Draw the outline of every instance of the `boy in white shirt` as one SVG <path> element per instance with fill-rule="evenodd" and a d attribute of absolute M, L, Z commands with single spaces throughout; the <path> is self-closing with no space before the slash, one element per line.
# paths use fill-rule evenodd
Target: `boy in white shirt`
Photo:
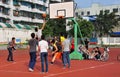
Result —
<path fill-rule="evenodd" d="M 45 36 L 43 34 L 41 37 L 41 41 L 39 41 L 38 47 L 38 51 L 40 51 L 40 56 L 41 54 L 40 58 L 41 56 L 41 61 L 42 73 L 47 72 L 48 72 L 48 43 L 45 39 Z M 46 70 L 45 72 L 44 68 L 44 63 L 45 61 Z"/>

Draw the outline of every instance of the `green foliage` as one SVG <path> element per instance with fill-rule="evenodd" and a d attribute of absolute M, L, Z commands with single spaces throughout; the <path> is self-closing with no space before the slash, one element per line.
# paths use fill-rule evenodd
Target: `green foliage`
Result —
<path fill-rule="evenodd" d="M 113 28 L 118 25 L 118 20 L 115 15 L 115 13 L 110 13 L 106 11 L 102 12 L 101 11 L 99 15 L 98 15 L 96 20 L 94 24 L 95 24 L 95 30 L 100 34 L 98 35 L 102 36 L 106 34 L 108 35 L 110 31 L 112 31 Z"/>
<path fill-rule="evenodd" d="M 66 25 L 65 20 L 66 19 L 52 19 L 48 20 L 48 21 L 44 30 L 43 29 L 43 34 L 47 35 L 48 36 L 53 36 L 58 35 L 56 36 L 60 35 L 61 32 L 65 33 L 66 32 L 65 23 Z"/>
<path fill-rule="evenodd" d="M 94 29 L 94 26 L 93 25 L 90 21 L 82 20 L 81 19 L 77 21 L 78 23 L 78 25 L 81 31 L 83 37 L 91 37 L 92 33 Z M 69 31 L 69 35 L 70 33 L 73 37 L 74 33 L 74 28 L 73 28 Z M 80 37 L 80 33 L 78 28 L 77 32 L 78 30 L 78 37 Z"/>

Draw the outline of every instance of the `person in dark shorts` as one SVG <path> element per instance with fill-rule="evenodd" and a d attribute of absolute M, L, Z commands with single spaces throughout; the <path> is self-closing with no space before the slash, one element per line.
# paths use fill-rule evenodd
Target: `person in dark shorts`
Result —
<path fill-rule="evenodd" d="M 88 39 L 84 39 L 86 40 L 83 42 L 85 42 L 85 46 L 88 51 L 88 47 L 89 43 Z"/>

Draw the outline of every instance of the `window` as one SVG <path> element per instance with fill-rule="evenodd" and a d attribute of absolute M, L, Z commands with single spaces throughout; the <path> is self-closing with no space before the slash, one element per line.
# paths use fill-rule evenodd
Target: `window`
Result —
<path fill-rule="evenodd" d="M 114 13 L 118 12 L 118 8 L 114 8 L 113 11 Z"/>
<path fill-rule="evenodd" d="M 0 9 L 0 14 L 2 12 L 3 8 L 1 6 Z"/>
<path fill-rule="evenodd" d="M 84 12 L 81 12 L 81 15 L 84 15 Z"/>
<path fill-rule="evenodd" d="M 18 5 L 19 7 L 19 3 L 18 0 L 13 0 L 13 5 L 17 6 Z"/>
<path fill-rule="evenodd" d="M 46 7 L 44 5 L 43 7 L 43 11 L 46 11 Z"/>
<path fill-rule="evenodd" d="M 5 4 L 8 4 L 9 0 L 3 0 L 1 1 Z"/>
<path fill-rule="evenodd" d="M 5 9 L 5 7 L 2 12 L 4 13 L 2 14 L 9 15 L 9 9 Z"/>
<path fill-rule="evenodd" d="M 100 14 L 103 14 L 103 10 L 100 10 Z"/>
<path fill-rule="evenodd" d="M 78 12 L 76 12 L 75 15 L 78 16 Z"/>
<path fill-rule="evenodd" d="M 90 11 L 87 11 L 87 15 L 90 15 Z"/>

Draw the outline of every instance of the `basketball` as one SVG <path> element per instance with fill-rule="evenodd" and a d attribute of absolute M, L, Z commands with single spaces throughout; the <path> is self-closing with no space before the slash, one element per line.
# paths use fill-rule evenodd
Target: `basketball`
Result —
<path fill-rule="evenodd" d="M 46 18 L 46 14 L 44 12 L 42 15 L 43 18 Z"/>

